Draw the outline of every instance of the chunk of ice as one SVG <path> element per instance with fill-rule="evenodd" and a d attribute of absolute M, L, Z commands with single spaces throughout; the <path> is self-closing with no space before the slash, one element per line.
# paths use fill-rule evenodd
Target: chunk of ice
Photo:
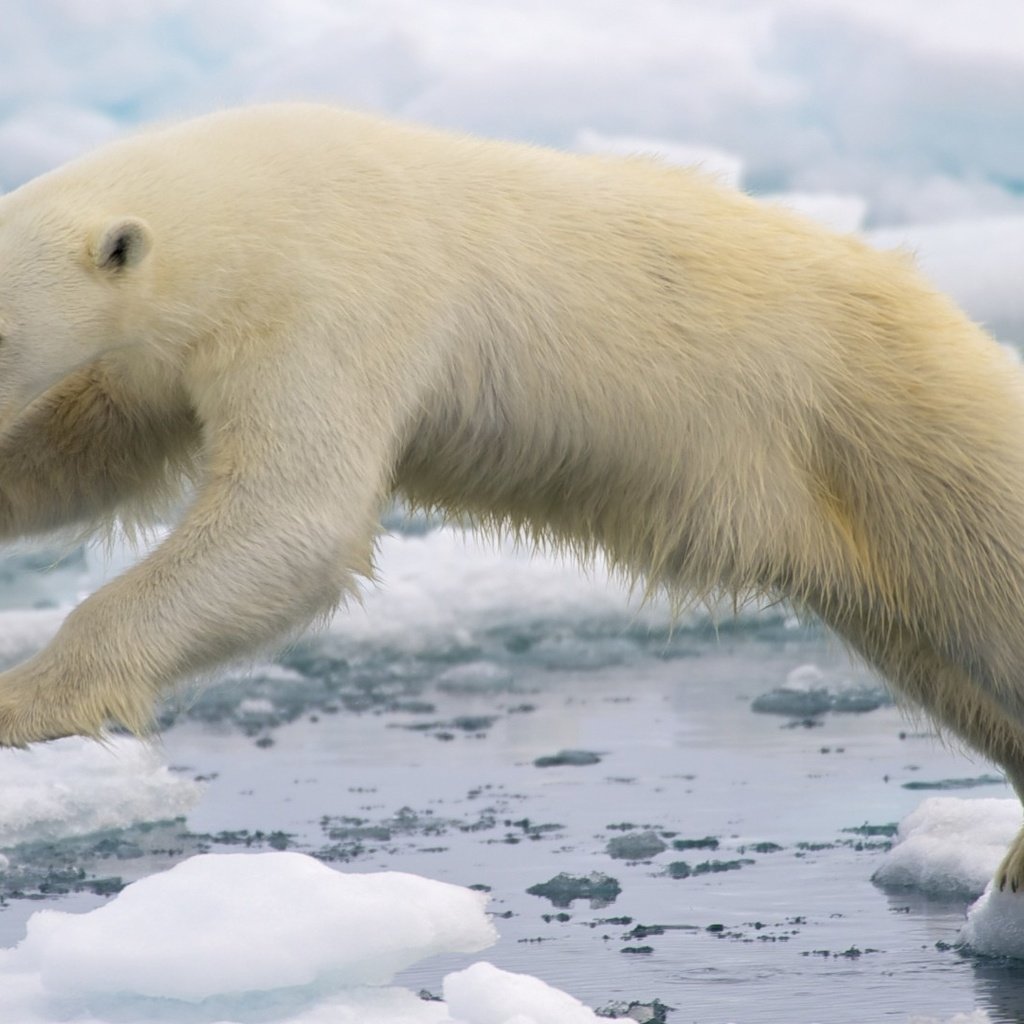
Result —
<path fill-rule="evenodd" d="M 988 798 L 971 800 L 946 797 L 934 797 L 926 800 L 900 823 L 896 842 L 872 878 L 876 883 L 885 886 L 914 888 L 931 895 L 976 897 L 984 891 L 1021 825 L 1021 804 L 1016 800 Z M 1019 898 L 1023 908 L 1024 898 Z"/>
<path fill-rule="evenodd" d="M 301 853 L 280 852 L 258 854 L 199 855 L 129 886 L 110 903 L 85 915 L 43 910 L 29 919 L 27 936 L 8 961 L 13 966 L 37 967 L 46 991 L 58 997 L 125 994 L 187 1001 L 323 983 L 327 987 L 385 984 L 399 970 L 435 953 L 477 951 L 494 943 L 497 934 L 483 912 L 486 897 L 464 888 L 403 873 L 342 874 Z"/>
<path fill-rule="evenodd" d="M 453 1017 L 468 1024 L 600 1024 L 600 1018 L 572 996 L 551 987 L 536 977 L 503 971 L 486 962 L 478 962 L 467 969 L 446 975 L 443 985 L 444 998 Z"/>
<path fill-rule="evenodd" d="M 966 923 L 961 930 L 959 940 L 975 953 L 990 956 L 1011 957 L 1024 960 L 1024 893 L 1014 893 L 1008 889 L 1001 891 L 990 881 L 984 893 L 970 908 Z"/>
<path fill-rule="evenodd" d="M 431 954 L 474 951 L 491 944 L 497 936 L 484 912 L 485 896 L 460 887 L 401 873 L 341 874 L 304 855 L 292 853 L 198 855 L 165 872 L 133 884 L 107 905 L 82 915 L 42 910 L 30 919 L 27 938 L 15 949 L 0 950 L 0 1020 L 33 1024 L 85 1018 L 97 1024 L 180 1020 L 201 1024 L 236 1024 L 257 1019 L 278 1024 L 597 1024 L 599 1017 L 574 998 L 536 978 L 479 963 L 443 978 L 444 1000 L 422 1000 L 406 989 L 379 986 L 395 971 Z"/>
<path fill-rule="evenodd" d="M 0 776 L 5 781 L 0 794 L 0 848 L 25 841 L 82 835 L 104 829 L 125 827 L 136 822 L 172 819 L 185 813 L 197 800 L 202 788 L 195 782 L 172 773 L 156 748 L 132 738 L 112 737 L 102 744 L 79 738 L 68 738 L 34 746 L 26 750 L 0 749 Z"/>

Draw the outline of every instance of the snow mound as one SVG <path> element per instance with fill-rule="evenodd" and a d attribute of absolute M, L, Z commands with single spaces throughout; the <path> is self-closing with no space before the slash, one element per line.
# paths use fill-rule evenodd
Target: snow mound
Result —
<path fill-rule="evenodd" d="M 198 1002 L 213 996 L 307 986 L 327 978 L 333 986 L 386 984 L 396 972 L 435 952 L 473 952 L 493 944 L 497 935 L 484 914 L 485 898 L 470 890 L 397 872 L 347 876 L 299 853 L 279 852 L 260 855 L 196 855 L 166 872 L 137 881 L 110 903 L 84 915 L 45 910 L 31 917 L 26 938 L 17 949 L 18 957 L 38 965 L 44 989 L 53 994 L 121 993 Z"/>
<path fill-rule="evenodd" d="M 436 641 L 436 636 L 476 637 L 476 633 L 514 620 L 536 622 L 608 618 L 662 626 L 669 618 L 668 602 L 658 597 L 641 607 L 638 602 L 629 603 L 629 588 L 620 580 L 609 578 L 603 559 L 597 558 L 584 574 L 569 559 L 547 551 L 531 551 L 510 541 L 498 542 L 452 529 L 440 529 L 421 536 L 390 535 L 380 538 L 376 574 L 381 586 L 368 586 L 361 605 L 346 607 L 333 618 L 329 629 L 347 644 L 366 642 L 409 650 Z M 530 595 L 527 612 L 523 611 L 523 595 Z M 437 572 L 437 565 L 445 565 L 445 573 Z"/>
<path fill-rule="evenodd" d="M 1017 800 L 989 798 L 972 800 L 936 796 L 926 800 L 900 823 L 896 843 L 872 878 L 882 886 L 912 888 L 934 896 L 977 897 L 984 891 L 1021 826 L 1021 806 Z"/>
<path fill-rule="evenodd" d="M 443 986 L 444 996 L 451 1014 L 471 1024 L 599 1024 L 600 1020 L 595 1013 L 568 994 L 554 989 L 535 977 L 503 971 L 486 962 L 478 962 L 466 970 L 446 975 Z"/>
<path fill-rule="evenodd" d="M 937 798 L 927 799 L 900 823 L 897 841 L 873 877 L 882 886 L 914 888 L 929 895 L 943 897 L 980 897 L 969 909 L 966 922 L 959 935 L 959 944 L 979 955 L 1024 959 L 1024 894 L 997 890 L 991 880 L 1021 826 L 1021 807 L 1017 800 Z M 976 1016 L 954 1018 L 955 1024 L 974 1024 Z"/>
<path fill-rule="evenodd" d="M 77 737 L 34 746 L 26 750 L 0 749 L 0 776 L 5 781 L 0 793 L 0 847 L 9 847 L 23 841 L 83 835 L 104 829 L 125 827 L 140 821 L 165 820 L 181 816 L 195 804 L 201 791 L 200 784 L 172 773 L 156 748 L 135 739 L 118 737 L 101 744 Z"/>
<path fill-rule="evenodd" d="M 396 971 L 437 953 L 474 952 L 492 944 L 498 936 L 485 913 L 486 896 L 464 888 L 403 873 L 342 874 L 301 853 L 199 855 L 133 884 L 106 905 L 81 915 L 42 909 L 29 920 L 27 937 L 14 949 L 0 950 L 0 1020 L 31 1024 L 87 1018 L 92 1024 L 178 1022 L 193 1024 L 415 1024 L 597 1024 L 599 1018 L 577 1000 L 534 977 L 509 973 L 482 961 L 442 979 L 444 1000 L 425 999 L 399 987 L 383 987 Z"/>
<path fill-rule="evenodd" d="M 1013 893 L 1009 889 L 1001 891 L 990 882 L 983 895 L 969 910 L 966 923 L 961 930 L 959 938 L 960 943 L 975 953 L 986 956 L 1010 957 L 1024 960 L 1024 893 Z"/>

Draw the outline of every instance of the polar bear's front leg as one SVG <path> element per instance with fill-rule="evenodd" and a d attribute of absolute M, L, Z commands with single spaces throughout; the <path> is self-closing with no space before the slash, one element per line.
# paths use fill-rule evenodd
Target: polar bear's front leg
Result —
<path fill-rule="evenodd" d="M 329 535 L 296 511 L 294 520 L 281 515 L 244 486 L 221 483 L 205 491 L 184 523 L 150 556 L 91 596 L 70 614 L 49 646 L 29 660 L 0 675 L 0 745 L 19 745 L 71 734 L 96 735 L 112 720 L 140 734 L 150 726 L 155 698 L 174 682 L 283 637 L 336 604 L 352 570 L 367 562 L 372 534 L 345 544 L 336 532 Z"/>
<path fill-rule="evenodd" d="M 185 522 L 150 556 L 91 596 L 70 614 L 50 645 L 30 660 L 0 675 L 0 745 L 20 745 L 71 734 L 96 735 L 112 720 L 140 734 L 150 726 L 155 698 L 174 682 L 286 636 L 335 604 L 355 571 L 367 568 L 372 542 L 372 529 L 347 537 L 312 519 L 301 498 L 284 496 L 273 507 L 261 496 L 262 486 L 252 489 L 239 482 L 220 481 L 203 492 Z M 365 512 L 378 511 L 368 489 Z M 293 515 L 283 514 L 294 500 Z"/>
<path fill-rule="evenodd" d="M 0 675 L 0 746 L 24 747 L 30 743 L 73 735 L 99 737 L 107 723 L 116 722 L 125 725 L 141 736 L 149 727 L 153 713 L 153 693 L 133 681 L 122 680 L 120 685 L 115 684 L 111 664 L 100 670 L 88 669 L 81 658 L 77 658 L 73 645 L 56 639 L 52 644 L 32 658 Z"/>
<path fill-rule="evenodd" d="M 70 614 L 49 646 L 25 663 L 0 675 L 0 745 L 19 745 L 70 734 L 96 735 L 110 719 L 141 733 L 150 725 L 155 698 L 176 681 L 280 640 L 331 608 L 353 583 L 354 574 L 368 571 L 380 509 L 389 485 L 393 446 L 389 429 L 362 401 L 330 394 L 349 414 L 331 419 L 303 391 L 270 415 L 266 386 L 248 409 L 224 401 L 227 385 L 218 392 L 226 415 L 208 426 L 207 478 L 184 520 L 152 554 L 88 598 Z"/>

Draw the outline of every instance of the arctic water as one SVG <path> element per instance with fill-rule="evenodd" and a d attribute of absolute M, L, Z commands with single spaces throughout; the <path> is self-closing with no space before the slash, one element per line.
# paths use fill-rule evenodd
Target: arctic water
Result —
<path fill-rule="evenodd" d="M 39 904 L 87 911 L 135 880 L 201 851 L 304 851 L 343 871 L 399 870 L 486 890 L 501 939 L 486 957 L 499 967 L 538 976 L 608 1013 L 637 1004 L 671 1022 L 871 1021 L 986 1010 L 992 1022 L 1024 1020 L 1024 974 L 1018 961 L 971 956 L 956 946 L 967 906 L 978 893 L 958 866 L 930 886 L 887 887 L 871 882 L 896 837 L 896 824 L 930 796 L 1010 797 L 998 771 L 945 746 L 893 706 L 876 680 L 818 627 L 797 621 L 784 608 L 690 613 L 675 623 L 659 603 L 640 608 L 596 568 L 590 577 L 559 561 L 412 524 L 381 541 L 381 588 L 275 660 L 186 693 L 166 705 L 157 752 L 181 781 L 198 780 L 198 796 L 179 806 L 173 789 L 155 788 L 113 828 L 107 805 L 133 794 L 132 764 L 119 776 L 116 750 L 99 800 L 91 783 L 55 809 L 0 797 L 0 825 L 8 828 L 0 946 L 14 946 Z M 33 577 L 52 592 L 96 585 L 97 551 Z M 60 614 L 19 610 L 0 613 L 0 629 L 40 644 Z M 412 967 L 396 983 L 428 992 L 468 958 L 451 956 Z M 79 769 L 58 757 L 42 770 L 43 782 L 73 792 Z M 24 568 L 10 582 L 22 594 Z"/>

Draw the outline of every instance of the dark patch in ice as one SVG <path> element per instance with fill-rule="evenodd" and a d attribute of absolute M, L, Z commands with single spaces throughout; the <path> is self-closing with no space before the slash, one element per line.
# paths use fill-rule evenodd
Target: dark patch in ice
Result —
<path fill-rule="evenodd" d="M 30 899 L 81 891 L 110 895 L 137 878 L 168 868 L 182 859 L 220 847 L 279 850 L 297 848 L 327 863 L 345 862 L 410 848 L 419 853 L 446 853 L 450 847 L 437 842 L 441 836 L 480 833 L 481 842 L 510 844 L 554 838 L 565 831 L 561 824 L 514 817 L 506 810 L 511 800 L 490 786 L 468 792 L 468 799 L 486 796 L 488 803 L 473 807 L 473 813 L 457 817 L 405 807 L 376 819 L 348 816 L 323 816 L 319 823 L 325 840 L 321 843 L 297 842 L 294 836 L 281 831 L 243 830 L 197 833 L 188 830 L 183 820 L 138 824 L 129 828 L 103 831 L 84 836 L 19 844 L 3 851 L 8 863 L 0 873 L 0 899 Z M 116 873 L 108 869 L 110 862 L 117 862 Z"/>
<path fill-rule="evenodd" d="M 430 716 L 437 712 L 427 688 L 449 694 L 524 694 L 516 680 L 539 672 L 593 670 L 651 659 L 665 660 L 694 657 L 708 640 L 734 633 L 793 637 L 784 617 L 767 614 L 716 624 L 697 615 L 691 622 L 654 628 L 625 614 L 617 616 L 471 624 L 457 633 L 415 632 L 398 642 L 382 635 L 364 639 L 328 634 L 306 638 L 278 656 L 276 666 L 267 665 L 250 677 L 231 676 L 207 684 L 184 699 L 168 701 L 160 710 L 158 724 L 165 730 L 178 721 L 187 720 L 238 730 L 269 745 L 265 738 L 273 730 L 304 717 L 313 722 L 336 712 Z M 426 724 L 418 727 L 438 740 L 482 734 L 494 721 L 471 728 L 456 722 Z M 510 714 L 534 710 L 535 706 L 518 699 L 501 713 Z M 626 694 L 613 700 L 633 699 Z"/>
<path fill-rule="evenodd" d="M 625 954 L 642 955 L 651 955 L 654 951 L 654 947 L 647 945 L 642 946 L 630 946 L 624 947 L 619 951 Z"/>
<path fill-rule="evenodd" d="M 197 844 L 198 852 L 208 852 L 213 845 L 242 846 L 249 848 L 259 848 L 268 847 L 275 850 L 285 850 L 295 845 L 293 835 L 280 831 L 264 832 L 260 830 L 227 830 L 212 834 L 192 833 L 183 833 L 183 837 Z"/>
<path fill-rule="evenodd" d="M 888 823 L 880 825 L 873 825 L 865 823 L 859 826 L 843 828 L 841 832 L 855 834 L 868 837 L 895 837 L 898 831 L 898 823 Z"/>
<path fill-rule="evenodd" d="M 560 766 L 586 766 L 600 763 L 602 755 L 587 750 L 562 750 L 556 754 L 539 757 L 533 761 L 534 766 L 542 768 Z"/>
<path fill-rule="evenodd" d="M 707 874 L 738 870 L 745 866 L 757 863 L 753 860 L 746 857 L 727 861 L 714 860 L 702 862 L 693 866 L 684 861 L 676 861 L 669 864 L 666 873 L 669 877 L 680 879 Z"/>
<path fill-rule="evenodd" d="M 672 841 L 672 847 L 677 850 L 700 849 L 705 849 L 716 850 L 719 846 L 719 841 L 716 837 L 710 836 L 696 839 L 677 839 Z"/>
<path fill-rule="evenodd" d="M 521 830 L 524 836 L 532 840 L 538 840 L 550 833 L 562 832 L 566 826 L 554 823 L 536 823 L 527 818 L 517 820 L 505 820 L 503 825 L 513 827 Z"/>
<path fill-rule="evenodd" d="M 639 1024 L 667 1024 L 669 1010 L 675 1009 L 656 999 L 642 1002 L 636 1001 L 627 1003 L 616 1001 L 594 1011 L 595 1015 L 602 1018 L 625 1020 Z"/>
<path fill-rule="evenodd" d="M 842 958 L 853 960 L 858 959 L 863 955 L 882 952 L 883 951 L 870 947 L 862 949 L 852 946 L 842 951 L 833 951 L 826 949 L 819 949 L 801 952 L 803 957 L 818 956 L 825 958 L 837 959 Z"/>
<path fill-rule="evenodd" d="M 769 840 L 764 842 L 759 842 L 738 847 L 738 852 L 743 853 L 748 851 L 760 854 L 767 854 L 781 851 L 785 848 Z"/>
<path fill-rule="evenodd" d="M 769 923 L 758 920 L 727 928 L 724 924 L 716 923 L 706 926 L 705 931 L 719 940 L 729 940 L 746 944 L 760 943 L 764 944 L 785 943 L 790 941 L 801 932 L 795 925 L 806 925 L 806 919 L 800 916 L 787 918 L 781 922 Z M 747 929 L 752 930 L 752 935 Z"/>
<path fill-rule="evenodd" d="M 320 823 L 329 843 L 319 849 L 310 851 L 315 857 L 328 862 L 346 862 L 354 860 L 382 847 L 391 848 L 400 840 L 442 836 L 451 831 L 468 832 L 492 829 L 498 824 L 494 808 L 482 808 L 475 820 L 441 818 L 429 810 L 420 812 L 404 806 L 392 815 L 375 823 L 364 818 L 323 816 Z M 442 852 L 444 847 L 421 848 L 421 852 Z"/>
<path fill-rule="evenodd" d="M 862 687 L 833 691 L 825 687 L 807 689 L 787 687 L 779 687 L 757 697 L 751 702 L 751 710 L 760 713 L 781 715 L 798 719 L 814 718 L 831 711 L 845 713 L 864 713 L 891 704 L 891 696 L 881 687 Z"/>
<path fill-rule="evenodd" d="M 880 687 L 865 687 L 839 691 L 834 696 L 831 710 L 840 713 L 863 713 L 872 711 L 892 705 L 892 698 L 888 691 Z"/>
<path fill-rule="evenodd" d="M 991 785 L 1006 785 L 1006 778 L 999 776 L 986 774 L 977 777 L 939 780 L 935 781 L 913 781 L 902 784 L 902 788 L 909 790 L 957 790 L 974 788 Z"/>
<path fill-rule="evenodd" d="M 514 819 L 507 812 L 509 799 L 489 786 L 468 792 L 467 797 L 472 800 L 486 795 L 490 803 L 474 809 L 475 813 L 462 817 L 444 816 L 431 809 L 418 811 L 406 806 L 375 821 L 365 817 L 324 815 L 319 822 L 328 842 L 323 846 L 306 850 L 312 855 L 327 862 L 348 862 L 382 852 L 396 852 L 402 847 L 414 849 L 419 853 L 444 852 L 446 847 L 437 845 L 423 846 L 417 842 L 427 837 L 433 840 L 443 836 L 499 832 L 482 839 L 486 843 L 518 844 L 524 840 L 537 841 L 555 836 L 564 831 L 564 826 L 557 823 L 534 821 L 526 817 Z"/>
<path fill-rule="evenodd" d="M 826 689 L 795 690 L 782 687 L 774 689 L 755 698 L 751 704 L 751 709 L 757 713 L 778 714 L 793 717 L 815 716 L 826 713 L 832 707 L 832 696 Z"/>
<path fill-rule="evenodd" d="M 642 940 L 651 936 L 659 936 L 668 931 L 685 931 L 694 932 L 700 930 L 700 926 L 694 925 L 646 925 L 638 924 L 622 936 L 623 941 Z"/>
<path fill-rule="evenodd" d="M 616 879 L 598 872 L 594 872 L 587 876 L 574 876 L 563 872 L 546 882 L 529 887 L 526 892 L 531 895 L 539 896 L 550 900 L 553 905 L 560 908 L 571 908 L 572 903 L 579 898 L 589 900 L 592 909 L 599 909 L 615 901 L 621 892 L 621 886 Z"/>
<path fill-rule="evenodd" d="M 457 730 L 464 733 L 474 735 L 482 735 L 495 724 L 499 716 L 493 715 L 467 715 L 456 717 L 450 720 L 421 722 L 406 724 L 396 724 L 391 727 L 401 728 L 413 731 L 431 731 L 440 730 L 447 735 L 454 735 L 450 730 Z"/>
<path fill-rule="evenodd" d="M 99 895 L 113 895 L 134 880 L 167 868 L 188 856 L 207 852 L 218 846 L 285 849 L 292 845 L 292 837 L 282 832 L 227 831 L 214 834 L 189 832 L 183 818 L 171 821 L 140 823 L 127 828 L 104 830 L 81 836 L 25 842 L 3 849 L 9 864 L 0 872 L 0 902 L 17 899 L 33 899 L 76 892 L 89 892 Z M 109 871 L 110 861 L 117 864 L 116 873 Z"/>
<path fill-rule="evenodd" d="M 653 831 L 649 830 L 611 838 L 606 845 L 606 852 L 611 858 L 633 861 L 641 861 L 650 859 L 665 851 L 669 846 Z"/>
<path fill-rule="evenodd" d="M 158 724 L 164 729 L 181 719 L 235 728 L 247 735 L 256 736 L 305 716 L 318 716 L 340 712 L 361 713 L 369 711 L 410 711 L 410 698 L 418 698 L 421 687 L 414 681 L 383 677 L 373 680 L 349 678 L 321 665 L 323 674 L 304 675 L 298 672 L 265 673 L 242 679 L 229 677 L 202 687 L 187 704 L 170 703 L 161 708 Z"/>

